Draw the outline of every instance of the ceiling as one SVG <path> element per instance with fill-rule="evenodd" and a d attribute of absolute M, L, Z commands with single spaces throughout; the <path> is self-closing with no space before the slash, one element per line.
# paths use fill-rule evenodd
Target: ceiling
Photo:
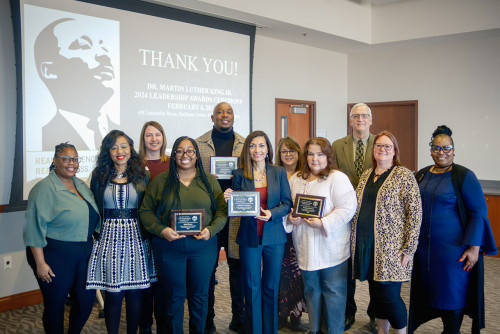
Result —
<path fill-rule="evenodd" d="M 375 51 L 380 49 L 405 47 L 413 45 L 435 43 L 441 43 L 447 40 L 466 39 L 472 39 L 481 36 L 500 36 L 500 29 L 493 29 L 462 33 L 450 34 L 439 36 L 413 39 L 388 43 L 370 44 L 357 41 L 332 34 L 289 23 L 231 9 L 226 7 L 214 5 L 207 2 L 196 0 L 140 0 L 143 1 L 153 3 L 229 20 L 233 21 L 257 26 L 257 35 L 281 40 L 308 46 L 347 54 Z M 404 2 L 415 1 L 419 0 L 340 0 L 342 1 L 351 2 L 363 5 L 369 3 L 374 6 L 388 6 L 397 5 Z"/>

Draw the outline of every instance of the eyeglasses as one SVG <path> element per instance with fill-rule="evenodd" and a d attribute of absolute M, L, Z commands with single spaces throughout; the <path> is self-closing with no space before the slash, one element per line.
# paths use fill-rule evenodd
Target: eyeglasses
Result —
<path fill-rule="evenodd" d="M 371 117 L 371 115 L 369 114 L 353 114 L 349 117 L 352 119 L 359 119 L 357 118 L 367 119 Z"/>
<path fill-rule="evenodd" d="M 110 150 L 111 151 L 117 151 L 120 147 L 123 150 L 125 150 L 129 148 L 131 146 L 127 144 L 123 144 L 121 145 L 116 146 L 116 145 L 111 147 Z"/>
<path fill-rule="evenodd" d="M 73 163 L 79 163 L 81 160 L 81 158 L 77 156 L 73 157 L 69 156 L 59 156 L 57 157 L 61 158 L 64 163 L 70 163 L 68 162 L 73 161 Z"/>
<path fill-rule="evenodd" d="M 431 147 L 431 151 L 435 153 L 439 153 L 441 150 L 446 154 L 451 152 L 454 148 L 454 146 L 452 145 L 447 145 L 442 147 L 437 145 L 435 145 L 431 143 L 429 143 L 430 147 Z"/>
<path fill-rule="evenodd" d="M 196 152 L 197 151 L 193 149 L 189 149 L 185 151 L 181 149 L 179 149 L 175 151 L 175 154 L 177 158 L 182 158 L 184 155 L 185 154 L 190 158 L 194 156 Z"/>
<path fill-rule="evenodd" d="M 298 151 L 292 150 L 283 150 L 282 152 L 281 150 L 281 155 L 285 156 L 290 155 L 292 155 L 296 153 Z"/>
<path fill-rule="evenodd" d="M 392 150 L 393 146 L 394 145 L 384 144 L 380 144 L 376 143 L 375 145 L 374 143 L 374 148 L 378 149 L 379 150 L 385 149 L 383 150 L 388 151 Z"/>

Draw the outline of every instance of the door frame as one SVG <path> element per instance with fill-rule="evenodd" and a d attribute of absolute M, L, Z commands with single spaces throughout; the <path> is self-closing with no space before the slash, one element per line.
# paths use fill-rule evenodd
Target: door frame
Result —
<path fill-rule="evenodd" d="M 413 106 L 415 112 L 413 121 L 414 123 L 415 135 L 414 142 L 413 153 L 415 164 L 415 170 L 418 170 L 418 100 L 407 100 L 403 101 L 398 101 L 376 102 L 365 102 L 370 108 L 374 107 L 395 106 Z M 347 103 L 347 131 L 348 135 L 352 134 L 352 129 L 350 126 L 350 120 L 349 115 L 351 108 L 357 103 Z"/>
<path fill-rule="evenodd" d="M 299 100 L 291 99 L 275 98 L 275 144 L 276 148 L 280 139 L 280 120 L 278 116 L 278 104 L 289 104 L 293 105 L 294 104 L 298 105 L 307 104 L 309 107 L 309 138 L 312 138 L 316 136 L 316 101 Z"/>

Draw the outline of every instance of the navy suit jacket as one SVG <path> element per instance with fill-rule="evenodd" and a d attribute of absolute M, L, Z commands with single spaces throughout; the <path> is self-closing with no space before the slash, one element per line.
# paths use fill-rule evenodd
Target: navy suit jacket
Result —
<path fill-rule="evenodd" d="M 262 245 L 268 245 L 285 243 L 287 239 L 282 220 L 284 216 L 288 214 L 292 205 L 292 201 L 290 188 L 285 169 L 280 166 L 273 166 L 266 163 L 267 185 L 267 210 L 270 210 L 272 215 L 270 220 L 264 223 L 262 239 Z M 259 247 L 259 242 L 257 231 L 257 225 L 255 217 L 241 217 L 240 225 L 236 241 L 241 247 Z M 233 191 L 255 191 L 255 186 L 254 181 L 244 177 L 242 169 L 238 169 L 233 172 L 232 187 Z"/>

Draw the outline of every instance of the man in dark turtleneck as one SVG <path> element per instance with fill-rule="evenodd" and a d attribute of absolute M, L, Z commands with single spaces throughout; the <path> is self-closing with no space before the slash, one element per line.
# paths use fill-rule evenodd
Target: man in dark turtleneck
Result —
<path fill-rule="evenodd" d="M 239 157 L 243 148 L 245 138 L 233 131 L 234 115 L 231 105 L 225 102 L 221 102 L 215 106 L 211 119 L 214 125 L 212 129 L 196 139 L 205 172 L 210 174 L 210 156 L 232 156 Z M 229 224 L 226 224 L 223 230 L 218 233 L 218 241 L 219 249 L 224 246 L 227 256 L 227 260 L 229 268 L 229 274 L 230 290 L 232 302 L 232 319 L 228 328 L 242 334 L 244 331 L 243 325 L 244 321 L 244 301 L 242 285 L 240 258 L 236 258 L 230 257 L 228 253 L 228 239 L 229 233 L 237 231 L 229 231 Z M 217 261 L 212 274 L 209 290 L 209 300 L 207 321 L 205 329 L 205 333 L 215 333 L 214 316 L 215 318 L 214 305 L 215 274 L 217 266 Z M 232 180 L 218 180 L 223 192 L 232 185 Z"/>

